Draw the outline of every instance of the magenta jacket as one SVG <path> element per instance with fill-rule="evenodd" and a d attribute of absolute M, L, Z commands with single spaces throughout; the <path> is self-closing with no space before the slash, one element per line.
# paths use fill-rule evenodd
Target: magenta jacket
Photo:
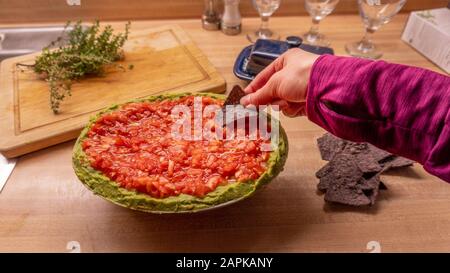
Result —
<path fill-rule="evenodd" d="M 312 69 L 307 94 L 307 114 L 309 119 L 335 135 L 348 140 L 360 142 L 368 142 L 389 152 L 409 158 L 421 163 L 428 172 L 450 183 L 450 77 L 424 69 L 379 61 L 372 61 L 363 59 L 325 55 L 318 58 Z"/>

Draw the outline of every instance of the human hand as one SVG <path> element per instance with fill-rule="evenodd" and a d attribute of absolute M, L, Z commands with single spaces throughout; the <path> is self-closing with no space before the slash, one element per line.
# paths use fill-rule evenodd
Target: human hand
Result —
<path fill-rule="evenodd" d="M 306 114 L 306 95 L 308 83 L 312 66 L 319 56 L 302 50 L 298 48 L 293 48 L 284 53 L 258 74 L 255 78 L 244 90 L 248 94 L 241 99 L 241 104 L 245 106 L 250 105 L 260 105 L 269 104 L 278 105 L 284 114 L 291 117 Z"/>

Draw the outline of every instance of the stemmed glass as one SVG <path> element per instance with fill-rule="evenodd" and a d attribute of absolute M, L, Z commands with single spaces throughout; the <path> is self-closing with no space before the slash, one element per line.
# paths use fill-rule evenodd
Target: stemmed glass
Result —
<path fill-rule="evenodd" d="M 305 0 L 305 8 L 312 18 L 312 25 L 309 31 L 302 36 L 305 43 L 312 45 L 319 46 L 328 46 L 330 43 L 325 35 L 321 34 L 318 30 L 320 21 L 332 12 L 335 8 L 339 1 L 340 0 Z"/>
<path fill-rule="evenodd" d="M 406 2 L 406 0 L 358 0 L 359 12 L 366 29 L 365 34 L 361 41 L 347 44 L 345 48 L 348 53 L 353 56 L 368 58 L 373 59 L 377 59 L 381 57 L 382 53 L 372 42 L 372 34 L 383 25 L 388 23 L 401 9 Z"/>
<path fill-rule="evenodd" d="M 275 40 L 280 38 L 279 34 L 269 29 L 269 19 L 272 14 L 279 8 L 281 0 L 252 0 L 253 4 L 255 8 L 258 12 L 261 19 L 261 23 L 260 27 L 257 31 L 247 34 L 247 38 L 252 42 L 254 42 L 258 39 L 275 39 Z"/>

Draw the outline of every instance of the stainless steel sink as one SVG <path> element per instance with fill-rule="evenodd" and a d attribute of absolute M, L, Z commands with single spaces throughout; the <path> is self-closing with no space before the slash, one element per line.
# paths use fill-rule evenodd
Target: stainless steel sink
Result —
<path fill-rule="evenodd" d="M 14 28 L 0 28 L 0 62 L 4 59 L 21 55 L 27 54 L 41 50 L 63 34 L 64 26 L 57 26 L 55 27 L 36 27 Z"/>

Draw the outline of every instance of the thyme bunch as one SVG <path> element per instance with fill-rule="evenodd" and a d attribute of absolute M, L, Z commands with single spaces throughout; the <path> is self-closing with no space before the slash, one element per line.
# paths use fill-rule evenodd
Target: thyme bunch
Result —
<path fill-rule="evenodd" d="M 42 54 L 35 59 L 35 63 L 32 67 L 33 71 L 39 74 L 47 81 L 50 92 L 50 104 L 51 108 L 56 115 L 59 112 L 60 104 L 67 96 L 71 96 L 71 87 L 73 81 L 89 75 L 100 76 L 104 74 L 107 65 L 114 65 L 113 63 L 124 58 L 122 47 L 128 38 L 130 23 L 126 24 L 124 33 L 114 34 L 113 29 L 109 24 L 101 30 L 98 21 L 87 27 L 82 25 L 81 20 L 73 25 L 69 31 L 70 21 L 66 26 L 64 32 L 67 37 L 67 42 L 63 44 L 63 38 L 59 37 L 43 50 Z M 124 69 L 121 65 L 115 65 L 119 68 Z"/>

